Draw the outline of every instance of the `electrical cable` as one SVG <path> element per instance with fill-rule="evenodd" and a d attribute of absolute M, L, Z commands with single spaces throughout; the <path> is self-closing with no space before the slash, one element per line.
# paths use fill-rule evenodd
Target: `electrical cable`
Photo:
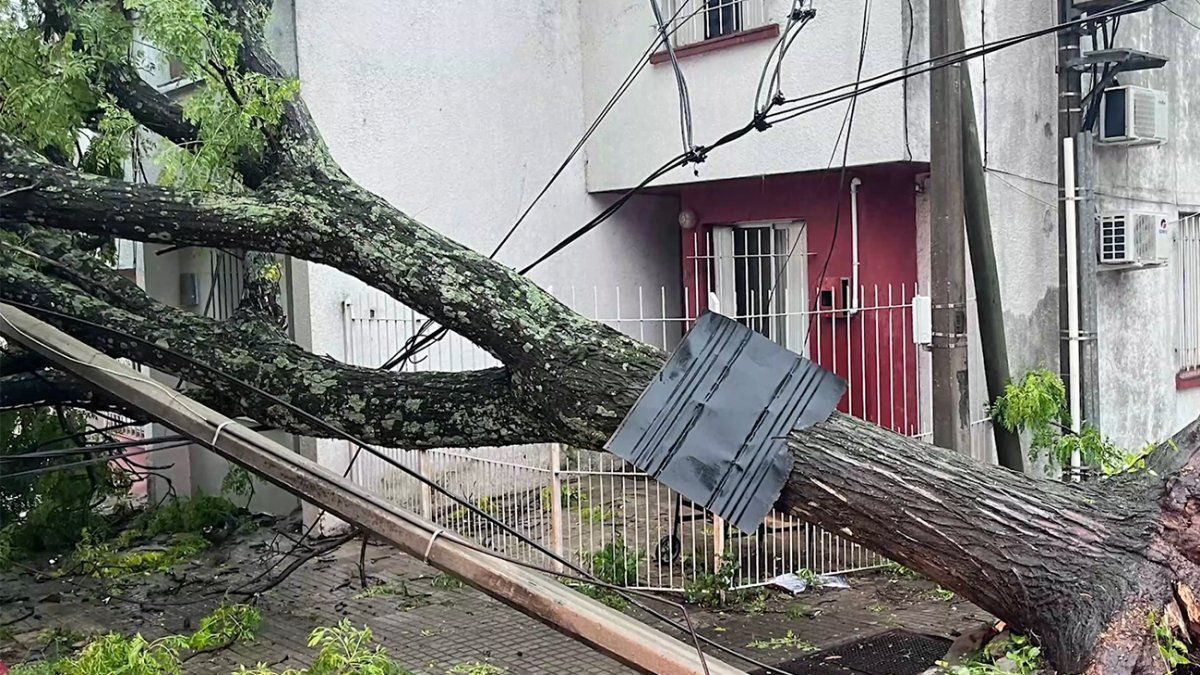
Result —
<path fill-rule="evenodd" d="M 784 104 L 809 102 L 804 104 L 775 111 L 766 121 L 772 124 L 788 120 L 852 97 L 855 93 L 837 93 L 847 89 L 856 89 L 859 96 L 888 85 L 1001 50 L 1040 37 L 1078 26 L 1094 23 L 1113 17 L 1138 12 L 1161 3 L 1166 0 L 1136 0 L 1128 4 L 1085 17 L 1063 22 L 1041 29 L 991 42 L 987 42 L 872 76 L 866 79 L 835 86 L 819 92 L 785 100 Z M 918 66 L 926 66 L 919 69 L 914 69 Z"/>
<path fill-rule="evenodd" d="M 1165 4 L 1161 7 L 1193 28 L 1200 30 L 1200 25 L 1168 6 Z"/>
<path fill-rule="evenodd" d="M 159 451 L 194 444 L 190 439 L 172 444 L 167 444 L 119 454 L 107 455 L 78 461 L 51 465 L 28 470 L 11 473 L 0 474 L 0 481 L 32 475 L 38 475 L 56 472 L 68 469 L 106 463 Z"/>
<path fill-rule="evenodd" d="M 816 311 L 820 295 L 819 291 L 824 281 L 836 244 L 840 227 L 841 206 L 847 170 L 848 156 L 858 96 L 854 95 L 848 106 L 838 137 L 835 142 L 827 171 L 831 166 L 844 130 L 845 136 L 838 187 L 836 194 L 833 230 L 830 244 L 817 285 L 818 292 L 814 296 L 811 309 L 811 315 L 801 344 L 807 344 L 809 332 L 816 319 Z M 862 25 L 860 36 L 860 47 L 856 71 L 856 81 L 860 80 L 865 61 L 865 55 L 869 33 L 872 0 L 864 0 Z M 770 311 L 770 304 L 774 293 L 802 237 L 796 236 L 790 247 L 768 292 L 764 311 Z"/>
<path fill-rule="evenodd" d="M 96 444 L 69 448 L 0 455 L 0 463 L 46 459 L 69 455 L 86 454 L 143 445 L 152 445 L 182 440 L 186 437 L 178 435 L 170 435 L 142 439 Z"/>
<path fill-rule="evenodd" d="M 694 148 L 690 97 L 686 81 L 679 65 L 675 50 L 667 31 L 667 23 L 664 23 L 661 11 L 657 0 L 650 0 L 651 6 L 659 32 L 662 37 L 662 43 L 668 55 L 676 82 L 677 94 L 679 99 L 680 113 L 680 128 L 683 152 L 688 153 Z M 681 9 L 685 3 L 679 3 Z"/>
<path fill-rule="evenodd" d="M 493 260 L 540 201 L 577 155 L 616 104 L 648 64 L 661 39 L 668 39 L 686 22 L 704 9 L 703 4 L 684 17 L 678 17 L 687 3 L 681 2 L 667 22 L 676 24 L 664 37 L 652 40 L 633 67 L 575 145 L 534 198 L 500 240 L 488 257 Z M 398 350 L 381 365 L 381 369 L 391 369 L 412 358 L 447 334 L 449 330 L 440 326 L 434 333 L 426 335 L 426 331 L 434 324 L 427 320 Z"/>
<path fill-rule="evenodd" d="M 6 299 L 7 304 L 94 328 L 135 341 L 189 363 L 198 368 L 274 402 L 336 437 L 351 442 L 435 490 L 550 558 L 577 572 L 584 577 L 586 583 L 601 583 L 591 573 L 493 516 L 488 512 L 429 478 L 380 452 L 362 440 L 335 425 L 304 410 L 291 403 L 233 375 L 190 356 L 128 332 L 64 313 L 23 302 Z M 678 630 L 691 633 L 696 639 L 739 659 L 775 673 L 786 673 L 687 629 L 687 627 L 630 597 L 628 589 L 622 589 L 619 593 L 634 605 Z M 124 379 L 130 378 L 127 374 L 80 361 L 12 326 L 26 338 L 58 353 L 65 358 Z M 173 402 L 197 414 L 201 414 L 179 399 L 180 393 L 155 381 L 138 378 L 138 382 L 146 382 L 170 394 Z M 246 442 L 254 444 L 254 439 L 242 438 Z M 196 443 L 203 444 L 208 441 L 197 439 Z M 225 433 L 235 434 L 236 427 Z M 483 550 L 494 556 L 499 554 Z"/>

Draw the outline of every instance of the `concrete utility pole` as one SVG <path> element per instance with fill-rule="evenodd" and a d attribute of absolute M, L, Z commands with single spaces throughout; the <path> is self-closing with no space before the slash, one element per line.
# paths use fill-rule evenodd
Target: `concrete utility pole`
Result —
<path fill-rule="evenodd" d="M 966 333 L 965 237 L 964 224 L 961 83 L 961 63 L 932 70 L 930 83 L 931 113 L 931 269 L 933 413 L 933 441 L 935 445 L 962 452 L 968 452 L 970 415 Z M 935 58 L 962 48 L 961 40 L 956 37 L 955 26 L 962 24 L 957 0 L 930 0 L 930 54 Z"/>
<path fill-rule="evenodd" d="M 542 574 L 500 559 L 469 545 L 457 535 L 421 517 L 393 505 L 343 477 L 182 394 L 172 390 L 24 312 L 0 302 L 0 333 L 82 380 L 140 410 L 154 419 L 298 496 L 382 537 L 403 551 L 464 580 L 494 598 L 642 672 L 693 675 L 704 673 L 728 675 L 743 672 L 709 655 L 702 664 L 695 647 L 672 638 L 635 619 L 602 604 Z"/>

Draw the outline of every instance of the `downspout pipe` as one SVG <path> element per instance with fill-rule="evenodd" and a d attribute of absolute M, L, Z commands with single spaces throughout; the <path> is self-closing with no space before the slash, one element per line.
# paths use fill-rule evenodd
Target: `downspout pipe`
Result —
<path fill-rule="evenodd" d="M 852 316 L 860 310 L 860 299 L 859 295 L 860 281 L 859 225 L 858 196 L 862 181 L 859 177 L 854 177 L 850 183 L 852 258 L 852 266 L 851 299 L 846 313 Z"/>
<path fill-rule="evenodd" d="M 1078 246 L 1077 198 L 1074 138 L 1067 136 L 1062 139 L 1064 196 L 1066 273 L 1067 289 L 1068 389 L 1068 399 L 1072 433 L 1079 435 L 1082 429 L 1082 398 L 1081 377 L 1079 265 Z M 1077 444 L 1072 451 L 1070 459 L 1072 479 L 1078 481 L 1081 459 Z"/>

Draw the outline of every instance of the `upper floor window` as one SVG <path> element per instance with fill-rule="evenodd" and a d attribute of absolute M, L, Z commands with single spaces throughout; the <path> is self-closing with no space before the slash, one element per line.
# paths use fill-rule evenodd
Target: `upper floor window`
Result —
<path fill-rule="evenodd" d="M 1176 350 L 1177 366 L 1181 375 L 1200 375 L 1200 213 L 1181 215 L 1176 229 L 1173 266 L 1175 271 L 1177 295 L 1176 330 Z"/>
<path fill-rule="evenodd" d="M 730 35 L 761 26 L 766 23 L 765 0 L 674 0 L 670 7 L 675 30 L 673 37 L 675 46 L 684 46 Z"/>

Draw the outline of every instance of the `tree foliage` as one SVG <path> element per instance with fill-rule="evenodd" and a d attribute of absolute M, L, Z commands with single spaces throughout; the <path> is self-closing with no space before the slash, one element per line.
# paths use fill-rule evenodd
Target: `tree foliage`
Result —
<path fill-rule="evenodd" d="M 80 541 L 87 530 L 106 531 L 108 522 L 97 513 L 95 507 L 107 498 L 124 494 L 129 486 L 128 475 L 106 463 L 60 469 L 54 467 L 86 459 L 85 455 L 75 454 L 56 455 L 52 453 L 84 444 L 89 437 L 96 438 L 96 434 L 80 433 L 88 428 L 83 413 L 76 410 L 55 410 L 44 406 L 0 412 L 0 514 L 0 559 L 25 553 L 66 550 Z M 50 453 L 28 458 L 14 457 L 36 453 Z"/>

